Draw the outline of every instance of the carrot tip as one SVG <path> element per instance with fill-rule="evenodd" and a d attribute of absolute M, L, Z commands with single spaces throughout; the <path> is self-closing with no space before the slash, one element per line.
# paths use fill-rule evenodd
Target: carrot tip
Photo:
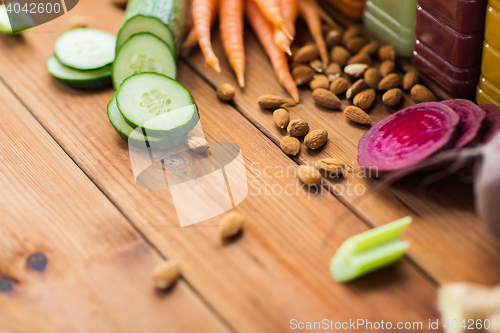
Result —
<path fill-rule="evenodd" d="M 285 52 L 290 56 L 292 56 L 292 54 L 291 50 L 289 46 L 286 46 Z"/>
<path fill-rule="evenodd" d="M 290 34 L 286 27 L 284 23 L 282 22 L 280 25 L 280 29 L 285 33 L 289 40 L 290 39 L 292 41 L 294 40 L 293 36 Z"/>
<path fill-rule="evenodd" d="M 244 88 L 245 86 L 245 80 L 243 75 L 238 75 L 238 83 L 241 88 Z"/>

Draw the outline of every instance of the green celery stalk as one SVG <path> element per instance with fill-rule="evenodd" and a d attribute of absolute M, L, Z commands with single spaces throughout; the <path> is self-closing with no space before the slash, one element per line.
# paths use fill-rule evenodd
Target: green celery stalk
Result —
<path fill-rule="evenodd" d="M 347 282 L 369 273 L 393 264 L 401 258 L 410 246 L 410 242 L 400 240 L 401 235 L 412 221 L 412 217 L 406 217 L 399 220 L 354 236 L 346 240 L 337 251 L 330 264 L 330 270 L 333 277 L 337 282 Z"/>

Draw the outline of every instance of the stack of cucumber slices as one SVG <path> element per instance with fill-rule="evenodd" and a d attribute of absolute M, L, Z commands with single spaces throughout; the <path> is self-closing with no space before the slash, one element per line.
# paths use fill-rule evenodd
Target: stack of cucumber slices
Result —
<path fill-rule="evenodd" d="M 129 0 L 124 21 L 117 38 L 104 31 L 83 28 L 71 30 L 60 36 L 55 45 L 55 55 L 47 60 L 47 68 L 53 76 L 71 86 L 79 88 L 102 87 L 112 83 L 116 91 L 108 105 L 107 112 L 109 120 L 118 134 L 131 145 L 143 149 L 163 150 L 177 146 L 184 142 L 189 132 L 193 130 L 199 121 L 198 111 L 194 100 L 188 90 L 175 80 L 177 76 L 176 57 L 183 36 L 189 0 L 166 1 L 162 0 Z"/>
<path fill-rule="evenodd" d="M 112 66 L 115 56 L 115 49 L 116 37 L 109 33 L 97 29 L 80 28 L 70 30 L 59 37 L 56 42 L 54 47 L 55 55 L 47 60 L 46 65 L 48 70 L 51 75 L 68 85 L 77 88 L 97 88 L 109 86 L 111 82 Z"/>

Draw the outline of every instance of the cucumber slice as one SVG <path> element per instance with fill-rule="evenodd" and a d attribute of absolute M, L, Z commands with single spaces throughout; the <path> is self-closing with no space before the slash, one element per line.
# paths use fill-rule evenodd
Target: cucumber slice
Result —
<path fill-rule="evenodd" d="M 117 106 L 115 94 L 107 106 L 107 112 L 108 118 L 113 127 L 120 137 L 131 145 L 137 148 L 144 149 L 147 147 L 153 150 L 164 150 L 177 145 L 177 143 L 168 140 L 164 138 L 159 138 L 151 136 L 146 136 L 141 132 L 130 127 L 124 119 Z"/>
<path fill-rule="evenodd" d="M 177 73 L 175 59 L 168 45 L 159 38 L 149 33 L 140 33 L 132 36 L 120 47 L 113 65 L 112 76 L 113 74 L 113 82 L 115 89 L 118 89 L 123 80 L 132 75 L 143 72 L 154 72 L 163 74 L 176 80 Z"/>
<path fill-rule="evenodd" d="M 94 70 L 83 71 L 64 66 L 54 55 L 46 61 L 46 66 L 50 74 L 69 86 L 76 88 L 97 88 L 109 86 L 111 85 L 111 64 L 102 68 Z"/>
<path fill-rule="evenodd" d="M 135 74 L 124 80 L 116 94 L 117 105 L 126 122 L 133 128 L 140 127 L 144 129 L 147 135 L 167 138 L 176 142 L 182 140 L 196 125 L 199 119 L 196 105 L 189 91 L 176 81 L 164 75 L 156 73 L 142 73 Z"/>
<path fill-rule="evenodd" d="M 81 70 L 88 70 L 101 68 L 112 63 L 115 57 L 115 48 L 116 38 L 111 34 L 97 29 L 80 28 L 69 31 L 60 36 L 55 43 L 55 54 L 59 61 L 63 64 L 70 67 Z"/>
<path fill-rule="evenodd" d="M 125 15 L 125 19 L 117 39 L 117 49 L 129 38 L 134 34 L 142 32 L 150 32 L 165 41 L 172 51 L 174 55 L 178 54 L 184 35 L 189 3 L 189 0 L 130 0 Z"/>

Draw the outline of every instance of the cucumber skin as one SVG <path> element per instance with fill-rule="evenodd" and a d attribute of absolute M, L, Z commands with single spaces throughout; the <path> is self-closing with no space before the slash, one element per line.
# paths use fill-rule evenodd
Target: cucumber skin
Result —
<path fill-rule="evenodd" d="M 139 127 L 151 135 L 161 137 L 165 137 L 165 132 L 160 130 L 153 130 L 145 128 L 135 123 L 130 120 L 122 113 L 122 115 L 126 123 L 133 128 L 137 128 Z M 151 72 L 145 72 L 141 73 L 134 74 L 125 79 L 122 83 L 122 85 L 128 80 L 136 76 L 146 74 L 152 74 L 162 76 L 177 83 L 179 85 L 189 94 L 193 106 L 197 106 L 195 101 L 188 89 L 183 86 L 175 80 L 165 75 L 157 73 Z M 200 119 L 198 107 L 196 111 L 196 115 L 187 123 L 190 125 L 186 125 L 186 129 L 190 127 L 189 132 L 195 128 L 197 124 Z M 120 91 L 120 89 L 115 94 L 117 97 Z M 118 107 L 119 110 L 119 104 Z"/>
<path fill-rule="evenodd" d="M 50 70 L 48 64 L 51 59 L 50 57 L 46 62 L 46 66 L 50 74 L 57 80 L 64 84 L 73 88 L 80 89 L 94 89 L 106 87 L 111 87 L 112 85 L 111 70 L 111 65 L 107 65 L 110 67 L 109 75 L 104 75 L 90 80 L 88 79 L 74 79 L 64 78 L 54 75 Z M 65 66 L 62 63 L 61 66 Z"/>
<path fill-rule="evenodd" d="M 116 60 L 118 58 L 120 51 L 126 44 L 129 40 L 136 36 L 141 35 L 149 35 L 153 36 L 166 45 L 168 49 L 169 49 L 171 53 L 172 51 L 170 48 L 167 43 L 160 38 L 153 34 L 148 32 L 142 32 L 131 35 L 122 45 L 121 45 L 116 53 L 115 60 L 112 65 L 112 70 L 111 68 L 112 76 L 112 84 L 114 87 L 116 91 L 118 91 L 120 85 L 116 84 L 114 81 L 114 76 Z M 177 68 L 174 63 L 175 77 L 171 78 L 175 80 L 177 79 Z M 175 61 L 175 57 L 173 53 L 172 54 L 174 57 Z M 140 73 L 135 73 L 138 74 Z"/>
<path fill-rule="evenodd" d="M 122 27 L 133 17 L 141 15 L 143 16 L 157 18 L 167 26 L 171 32 L 174 38 L 175 44 L 174 54 L 178 54 L 184 37 L 186 23 L 189 4 L 189 0 L 129 0 L 125 14 L 125 18 Z"/>

